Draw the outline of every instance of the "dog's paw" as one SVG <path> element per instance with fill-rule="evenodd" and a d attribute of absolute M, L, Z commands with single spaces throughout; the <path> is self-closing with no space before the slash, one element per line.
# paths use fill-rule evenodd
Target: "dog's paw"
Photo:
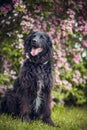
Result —
<path fill-rule="evenodd" d="M 22 117 L 22 121 L 26 122 L 30 122 L 30 119 L 28 115 L 23 115 Z"/>
<path fill-rule="evenodd" d="M 51 119 L 50 117 L 48 118 L 43 119 L 43 122 L 51 126 L 55 127 L 55 125 Z"/>

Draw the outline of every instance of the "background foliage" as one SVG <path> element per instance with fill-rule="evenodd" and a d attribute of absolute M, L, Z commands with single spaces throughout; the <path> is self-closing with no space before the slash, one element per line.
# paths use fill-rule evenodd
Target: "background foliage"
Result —
<path fill-rule="evenodd" d="M 54 85 L 53 96 L 58 100 L 60 104 L 68 103 L 69 104 L 81 105 L 87 103 L 87 16 L 87 2 L 84 0 L 50 0 L 4 0 L 0 0 L 0 85 L 1 83 L 0 91 L 3 92 L 4 87 L 2 86 L 6 85 L 8 86 L 13 83 L 13 82 L 17 75 L 18 75 L 20 66 L 23 62 L 23 56 L 24 58 L 23 49 L 23 41 L 27 34 L 33 31 L 41 30 L 49 34 L 52 40 L 53 44 L 54 52 L 53 56 L 54 74 Z"/>

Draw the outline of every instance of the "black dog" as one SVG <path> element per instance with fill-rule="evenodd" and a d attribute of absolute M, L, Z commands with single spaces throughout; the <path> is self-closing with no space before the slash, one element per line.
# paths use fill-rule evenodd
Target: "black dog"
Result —
<path fill-rule="evenodd" d="M 28 56 L 23 65 L 21 68 L 20 73 L 14 84 L 14 86 L 12 90 L 8 90 L 5 95 L 1 101 L 1 104 L 0 113 L 5 113 L 10 114 L 14 116 L 18 116 L 22 118 L 23 121 L 29 121 L 35 119 L 41 119 L 46 123 L 47 123 L 52 126 L 54 126 L 54 124 L 51 119 L 51 91 L 53 86 L 52 71 L 51 65 L 52 51 L 52 43 L 49 36 L 42 32 L 39 31 L 32 33 L 25 39 L 24 46 L 25 52 Z"/>

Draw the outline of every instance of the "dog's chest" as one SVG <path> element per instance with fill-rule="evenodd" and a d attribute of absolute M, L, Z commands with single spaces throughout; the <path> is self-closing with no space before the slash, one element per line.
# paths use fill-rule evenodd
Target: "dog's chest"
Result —
<path fill-rule="evenodd" d="M 28 74 L 27 72 L 28 76 L 26 77 L 29 77 L 29 80 L 27 80 L 31 82 L 27 82 L 31 84 L 30 86 L 32 87 L 30 88 L 32 93 L 31 93 L 33 98 L 32 102 L 33 104 L 32 103 L 33 107 L 33 108 L 36 114 L 37 112 L 38 114 L 40 107 L 41 109 L 41 104 L 44 103 L 44 99 L 43 94 L 44 96 L 44 91 L 47 85 L 47 73 L 45 67 L 39 66 L 31 66 L 31 68 L 29 68 L 28 72 L 27 70 Z"/>
<path fill-rule="evenodd" d="M 31 74 L 32 72 L 32 77 L 34 80 L 35 82 L 36 80 L 37 85 L 41 86 L 42 82 L 43 82 L 46 75 L 46 73 L 44 67 L 40 66 L 34 66 L 32 69 Z"/>
<path fill-rule="evenodd" d="M 36 94 L 36 98 L 34 100 L 34 109 L 36 113 L 37 113 L 41 104 L 42 100 L 42 95 L 41 95 L 43 87 L 44 87 L 43 81 L 42 80 L 38 80 L 37 82 L 38 88 Z"/>
<path fill-rule="evenodd" d="M 42 91 L 44 88 L 44 69 L 38 66 L 39 67 L 37 67 L 33 69 L 33 74 L 32 72 L 34 79 L 35 83 L 34 86 L 36 93 L 35 91 L 36 95 L 34 101 L 34 111 L 37 113 L 41 105 L 42 101 Z"/>

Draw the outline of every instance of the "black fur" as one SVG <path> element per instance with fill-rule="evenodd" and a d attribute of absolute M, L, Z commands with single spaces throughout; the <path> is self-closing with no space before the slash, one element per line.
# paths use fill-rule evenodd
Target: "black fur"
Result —
<path fill-rule="evenodd" d="M 29 54 L 28 55 L 28 59 L 26 59 L 22 67 L 21 68 L 20 73 L 17 79 L 16 78 L 12 91 L 11 89 L 7 91 L 4 97 L 3 97 L 1 101 L 1 105 L 0 112 L 10 114 L 14 116 L 18 116 L 22 118 L 22 120 L 27 121 L 29 121 L 35 119 L 42 119 L 44 122 L 49 124 L 50 125 L 54 126 L 54 124 L 52 120 L 51 119 L 51 106 L 50 108 L 51 100 L 51 91 L 53 86 L 52 71 L 51 65 L 52 51 L 52 43 L 49 36 L 42 32 L 38 31 L 28 35 L 26 39 L 25 38 L 24 47 L 25 53 Z M 37 96 L 37 92 L 39 91 L 40 87 L 41 85 L 41 91 L 39 96 L 40 96 L 41 101 L 40 106 L 39 105 L 37 112 L 35 109 L 35 100 Z M 33 47 L 35 48 L 39 48 L 39 47 L 43 49 L 40 53 L 34 56 L 30 55 L 32 54 L 30 53 Z"/>

